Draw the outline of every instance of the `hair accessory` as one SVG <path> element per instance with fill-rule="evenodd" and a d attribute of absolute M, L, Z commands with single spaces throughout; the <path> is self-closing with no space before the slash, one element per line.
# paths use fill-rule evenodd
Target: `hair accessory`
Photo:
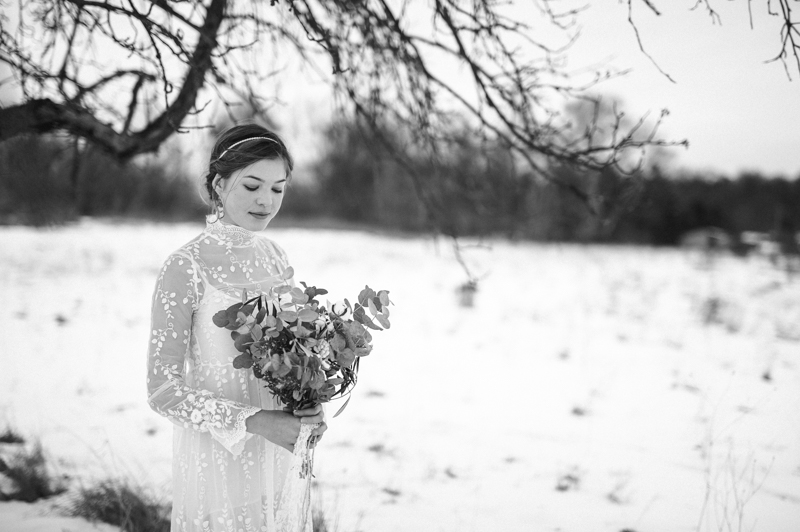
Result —
<path fill-rule="evenodd" d="M 233 144 L 224 150 L 220 156 L 215 160 L 218 161 L 231 149 L 238 145 L 248 141 L 261 139 L 265 140 L 269 140 L 278 144 L 278 141 L 272 138 L 268 137 L 260 136 L 262 137 L 252 137 L 241 140 Z"/>

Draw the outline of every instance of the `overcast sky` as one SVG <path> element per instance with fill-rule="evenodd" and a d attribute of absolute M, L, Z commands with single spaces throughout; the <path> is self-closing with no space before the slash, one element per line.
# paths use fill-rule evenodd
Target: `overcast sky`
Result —
<path fill-rule="evenodd" d="M 604 83 L 598 90 L 622 100 L 631 115 L 640 115 L 650 110 L 655 116 L 663 107 L 671 111 L 662 131 L 666 137 L 677 140 L 689 139 L 690 147 L 673 149 L 674 166 L 733 175 L 745 170 L 756 170 L 769 175 L 800 177 L 800 73 L 790 67 L 791 81 L 780 62 L 766 64 L 780 49 L 779 18 L 766 15 L 766 1 L 752 3 L 754 30 L 750 26 L 746 0 L 718 1 L 711 4 L 719 13 L 723 24 L 714 24 L 705 11 L 691 10 L 696 0 L 673 0 L 656 2 L 663 14 L 657 17 L 638 3 L 634 12 L 646 50 L 675 81 L 668 80 L 638 48 L 635 35 L 627 20 L 627 5 L 614 0 L 592 0 L 588 10 L 579 18 L 583 34 L 569 54 L 570 66 L 577 67 L 592 64 L 607 64 L 632 71 L 624 76 Z M 323 87 L 304 80 L 295 87 L 286 79 L 282 95 L 288 105 L 277 116 L 302 152 L 327 114 L 328 94 Z M 530 7 L 530 16 L 541 16 Z"/>
<path fill-rule="evenodd" d="M 576 58 L 585 57 L 599 60 L 608 55 L 620 67 L 634 67 L 630 74 L 607 84 L 608 91 L 621 96 L 633 110 L 642 111 L 667 107 L 671 112 L 665 129 L 677 138 L 688 138 L 690 149 L 678 151 L 678 163 L 684 166 L 732 173 L 747 169 L 758 169 L 769 174 L 780 173 L 795 177 L 800 176 L 800 72 L 790 66 L 791 82 L 780 62 L 764 64 L 780 50 L 779 18 L 766 15 L 766 1 L 752 3 L 754 29 L 750 30 L 747 1 L 719 1 L 711 3 L 721 16 L 722 24 L 714 25 L 703 9 L 689 10 L 696 0 L 675 0 L 656 2 L 664 13 L 659 18 L 645 9 L 640 1 L 634 14 L 640 22 L 640 34 L 647 50 L 677 83 L 669 82 L 638 50 L 634 34 L 627 23 L 627 8 L 614 0 L 593 0 L 591 10 L 583 16 L 584 34 L 574 51 Z"/>
<path fill-rule="evenodd" d="M 619 69 L 633 69 L 627 75 L 604 83 L 598 90 L 625 102 L 629 115 L 637 116 L 648 111 L 657 115 L 662 107 L 671 111 L 662 131 L 668 139 L 689 139 L 690 147 L 673 149 L 675 166 L 732 175 L 744 170 L 756 170 L 769 175 L 800 176 L 800 73 L 790 67 L 791 81 L 780 63 L 764 64 L 780 50 L 779 18 L 766 15 L 766 0 L 754 1 L 752 5 L 754 29 L 750 27 L 747 0 L 716 0 L 711 3 L 719 12 L 723 24 L 714 24 L 702 8 L 691 10 L 696 0 L 654 0 L 664 14 L 658 18 L 639 1 L 635 5 L 635 14 L 646 49 L 677 83 L 671 83 L 638 49 L 634 32 L 627 22 L 627 5 L 616 0 L 591 0 L 589 7 L 580 17 L 582 35 L 569 54 L 569 66 L 576 67 L 597 64 L 611 65 Z M 274 113 L 301 163 L 312 161 L 318 152 L 319 134 L 331 116 L 332 103 L 329 89 L 319 80 L 287 74 L 277 78 L 280 82 L 279 95 L 285 104 Z M 514 0 L 522 16 L 541 17 L 540 13 L 523 0 Z"/>

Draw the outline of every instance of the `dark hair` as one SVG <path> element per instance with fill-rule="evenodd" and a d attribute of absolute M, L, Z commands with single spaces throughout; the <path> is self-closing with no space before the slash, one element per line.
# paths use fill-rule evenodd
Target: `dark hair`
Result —
<path fill-rule="evenodd" d="M 244 124 L 233 126 L 220 134 L 212 151 L 209 162 L 208 171 L 204 179 L 209 199 L 214 202 L 216 194 L 211 184 L 218 173 L 223 180 L 229 178 L 234 172 L 263 159 L 282 159 L 285 165 L 287 182 L 291 180 L 291 172 L 293 168 L 293 159 L 281 138 L 275 133 L 257 124 Z M 249 138 L 253 138 L 245 142 L 237 143 Z"/>

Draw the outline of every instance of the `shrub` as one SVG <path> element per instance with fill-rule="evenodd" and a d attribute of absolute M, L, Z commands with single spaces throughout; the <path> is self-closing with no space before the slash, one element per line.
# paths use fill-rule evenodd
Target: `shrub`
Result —
<path fill-rule="evenodd" d="M 63 493 L 67 489 L 61 482 L 53 478 L 47 466 L 40 442 L 36 442 L 29 450 L 24 448 L 11 458 L 8 464 L 0 460 L 0 472 L 11 481 L 15 489 L 9 493 L 2 493 L 2 498 L 6 500 L 17 500 L 27 502 L 31 502 Z"/>
<path fill-rule="evenodd" d="M 171 506 L 159 500 L 141 487 L 125 480 L 107 479 L 92 487 L 80 489 L 70 508 L 70 515 L 85 518 L 92 521 L 99 521 L 120 527 L 124 532 L 168 532 L 170 528 L 170 520 Z"/>
<path fill-rule="evenodd" d="M 327 518 L 323 510 L 318 506 L 314 506 L 312 509 L 312 528 L 313 532 L 338 532 L 338 519 L 336 519 L 332 522 Z"/>
<path fill-rule="evenodd" d="M 0 436 L 0 443 L 13 444 L 23 443 L 25 442 L 24 438 L 13 429 L 11 427 L 7 427 L 4 432 Z"/>

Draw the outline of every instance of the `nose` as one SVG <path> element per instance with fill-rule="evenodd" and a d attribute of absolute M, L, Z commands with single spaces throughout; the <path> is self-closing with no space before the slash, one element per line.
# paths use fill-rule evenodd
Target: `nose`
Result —
<path fill-rule="evenodd" d="M 269 206 L 271 203 L 271 197 L 267 194 L 262 194 L 258 196 L 257 200 L 256 200 L 258 205 L 263 206 Z"/>

